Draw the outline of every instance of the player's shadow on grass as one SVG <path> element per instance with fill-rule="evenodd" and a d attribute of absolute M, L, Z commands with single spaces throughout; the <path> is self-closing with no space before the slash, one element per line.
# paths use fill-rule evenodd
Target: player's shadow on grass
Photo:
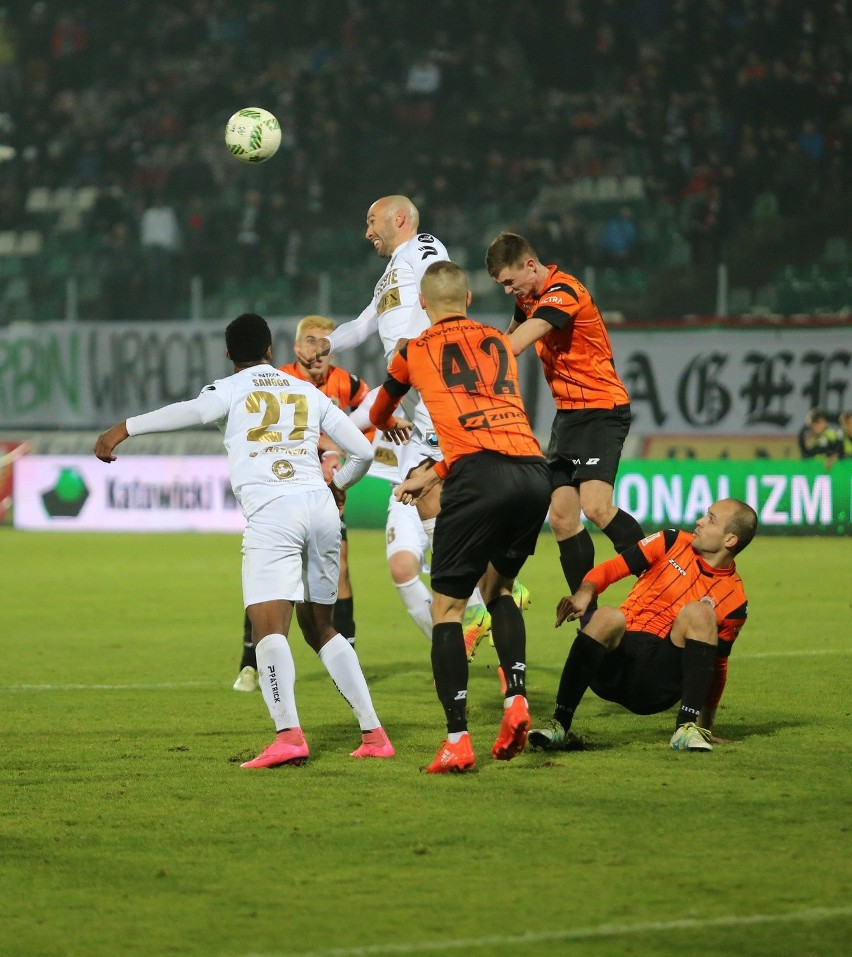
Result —
<path fill-rule="evenodd" d="M 587 750 L 605 750 L 622 746 L 626 742 L 651 746 L 658 746 L 662 737 L 672 734 L 678 709 L 673 708 L 666 712 L 645 716 L 634 715 L 617 705 L 596 699 L 587 712 L 585 706 L 592 703 L 585 697 L 575 720 L 576 731 L 587 743 Z M 717 720 L 714 731 L 720 738 L 732 740 L 734 746 L 751 738 L 770 738 L 785 730 L 806 727 L 813 722 L 788 715 L 770 720 L 750 719 L 746 716 Z"/>

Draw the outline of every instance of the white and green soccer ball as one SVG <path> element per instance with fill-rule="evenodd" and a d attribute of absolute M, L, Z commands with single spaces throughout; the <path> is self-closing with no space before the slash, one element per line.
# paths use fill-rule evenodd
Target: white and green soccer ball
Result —
<path fill-rule="evenodd" d="M 226 126 L 225 141 L 230 152 L 240 161 L 246 163 L 258 163 L 266 161 L 275 154 L 281 144 L 281 129 L 277 118 L 267 110 L 257 107 L 249 107 L 238 111 L 230 118 Z"/>

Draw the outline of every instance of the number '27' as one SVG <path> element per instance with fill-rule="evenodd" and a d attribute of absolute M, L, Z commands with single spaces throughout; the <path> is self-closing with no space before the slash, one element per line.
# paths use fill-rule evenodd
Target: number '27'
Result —
<path fill-rule="evenodd" d="M 282 432 L 269 428 L 280 423 L 281 411 L 281 404 L 294 405 L 293 426 L 287 440 L 298 441 L 303 440 L 308 422 L 308 400 L 304 394 L 296 394 L 280 393 L 276 395 L 266 390 L 257 390 L 250 393 L 245 400 L 246 411 L 250 413 L 262 413 L 261 425 L 247 429 L 247 440 L 271 443 L 282 442 Z"/>

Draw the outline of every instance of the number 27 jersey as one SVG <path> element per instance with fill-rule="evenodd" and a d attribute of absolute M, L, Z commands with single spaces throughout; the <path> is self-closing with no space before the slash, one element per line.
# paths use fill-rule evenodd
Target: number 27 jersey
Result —
<path fill-rule="evenodd" d="M 351 432 L 358 441 L 368 444 L 348 418 L 333 402 L 310 383 L 284 373 L 269 365 L 257 365 L 217 381 L 202 391 L 199 401 L 218 405 L 226 417 L 223 441 L 228 454 L 230 475 L 234 493 L 248 517 L 270 501 L 285 495 L 326 487 L 317 454 L 317 445 L 320 434 L 325 432 L 344 448 L 353 448 Z"/>

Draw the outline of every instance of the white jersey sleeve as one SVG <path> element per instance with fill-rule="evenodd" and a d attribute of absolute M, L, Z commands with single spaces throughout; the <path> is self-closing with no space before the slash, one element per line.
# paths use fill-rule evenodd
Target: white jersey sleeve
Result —
<path fill-rule="evenodd" d="M 346 453 L 346 460 L 343 467 L 334 477 L 333 482 L 341 489 L 349 488 L 366 474 L 372 462 L 373 454 L 370 442 L 361 431 L 340 408 L 329 402 L 329 407 L 325 410 L 321 420 L 321 429 Z"/>
<path fill-rule="evenodd" d="M 221 392 L 217 392 L 213 386 L 206 386 L 196 399 L 171 404 L 156 410 L 127 418 L 126 425 L 129 436 L 178 430 L 210 423 L 226 418 L 229 408 Z"/>
<path fill-rule="evenodd" d="M 328 334 L 328 338 L 331 344 L 331 351 L 336 352 L 356 347 L 368 340 L 378 329 L 378 315 L 372 301 L 356 319 L 338 326 Z"/>
<path fill-rule="evenodd" d="M 375 387 L 366 395 L 358 406 L 353 411 L 349 413 L 349 419 L 357 428 L 363 432 L 370 430 L 373 426 L 370 420 L 370 411 L 374 403 L 380 387 Z"/>
<path fill-rule="evenodd" d="M 419 303 L 420 282 L 425 271 L 432 262 L 450 259 L 446 247 L 429 233 L 420 233 L 395 249 L 384 272 L 375 287 L 372 302 L 356 319 L 339 326 L 328 335 L 334 352 L 361 345 L 377 329 L 382 341 L 385 358 L 389 360 L 399 340 L 417 338 L 429 325 L 429 320 Z"/>

